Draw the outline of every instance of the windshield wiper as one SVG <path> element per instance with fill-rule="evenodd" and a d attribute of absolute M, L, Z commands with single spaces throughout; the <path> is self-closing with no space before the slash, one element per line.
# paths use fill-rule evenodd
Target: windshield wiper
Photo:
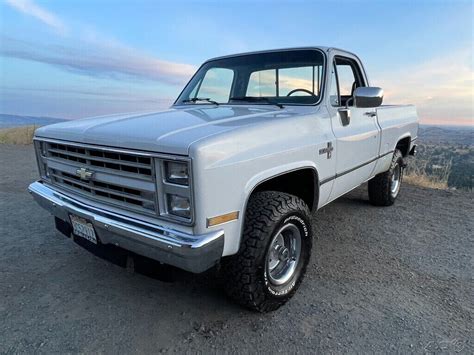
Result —
<path fill-rule="evenodd" d="M 218 106 L 219 104 L 219 103 L 215 101 L 210 99 L 211 98 L 200 98 L 194 97 L 196 98 L 182 100 L 183 103 L 189 102 L 196 103 L 198 101 L 205 101 Z"/>
<path fill-rule="evenodd" d="M 264 101 L 270 104 L 275 105 L 280 108 L 284 108 L 283 104 L 276 102 L 266 97 L 259 97 L 247 96 L 244 96 L 240 97 L 232 97 L 228 100 L 239 101 L 256 102 L 260 101 Z"/>

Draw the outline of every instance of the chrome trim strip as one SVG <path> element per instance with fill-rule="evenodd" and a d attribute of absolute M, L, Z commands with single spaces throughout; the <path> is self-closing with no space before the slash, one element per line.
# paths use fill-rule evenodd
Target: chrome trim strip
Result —
<path fill-rule="evenodd" d="M 320 181 L 320 185 L 322 185 L 333 180 L 343 176 L 354 171 L 367 165 L 385 156 L 393 153 L 395 151 L 391 151 L 387 152 L 376 157 L 364 163 L 347 170 L 344 171 L 328 178 L 324 179 Z"/>

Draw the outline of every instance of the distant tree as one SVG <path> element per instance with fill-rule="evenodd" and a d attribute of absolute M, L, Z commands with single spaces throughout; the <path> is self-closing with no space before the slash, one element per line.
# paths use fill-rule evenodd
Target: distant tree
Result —
<path fill-rule="evenodd" d="M 474 167 L 472 163 L 462 161 L 452 166 L 450 175 L 448 179 L 448 186 L 468 190 L 472 190 L 473 188 L 474 171 Z"/>

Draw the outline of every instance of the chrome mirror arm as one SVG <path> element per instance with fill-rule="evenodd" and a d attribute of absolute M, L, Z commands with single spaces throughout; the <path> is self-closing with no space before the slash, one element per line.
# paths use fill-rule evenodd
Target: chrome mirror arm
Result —
<path fill-rule="evenodd" d="M 349 103 L 354 101 L 354 96 L 350 97 L 349 99 L 347 99 L 345 107 L 347 109 L 349 109 Z"/>

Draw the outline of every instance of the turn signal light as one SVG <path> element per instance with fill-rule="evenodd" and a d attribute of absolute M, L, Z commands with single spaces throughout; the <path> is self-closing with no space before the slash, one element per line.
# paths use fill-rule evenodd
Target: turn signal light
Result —
<path fill-rule="evenodd" d="M 210 227 L 228 222 L 235 220 L 237 220 L 239 216 L 239 211 L 235 211 L 230 213 L 229 213 L 215 217 L 207 218 L 207 227 Z"/>

